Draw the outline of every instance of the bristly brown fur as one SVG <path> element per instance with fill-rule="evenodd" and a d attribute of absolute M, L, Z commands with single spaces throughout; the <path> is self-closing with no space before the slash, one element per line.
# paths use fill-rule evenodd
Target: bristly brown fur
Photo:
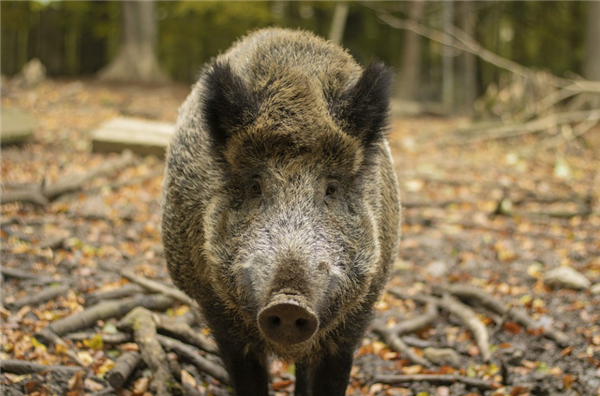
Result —
<path fill-rule="evenodd" d="M 307 32 L 271 28 L 252 33 L 207 65 L 181 110 L 176 132 L 168 152 L 164 183 L 163 238 L 168 267 L 174 282 L 200 305 L 216 339 L 237 394 L 267 396 L 267 361 L 269 354 L 298 362 L 296 395 L 344 395 L 353 353 L 369 322 L 373 306 L 387 277 L 394 258 L 399 235 L 400 213 L 396 181 L 385 137 L 392 73 L 378 61 L 363 70 L 346 51 Z M 258 314 L 276 295 L 293 296 L 318 317 L 318 328 L 313 337 L 298 344 L 282 345 L 266 337 L 257 322 Z"/>

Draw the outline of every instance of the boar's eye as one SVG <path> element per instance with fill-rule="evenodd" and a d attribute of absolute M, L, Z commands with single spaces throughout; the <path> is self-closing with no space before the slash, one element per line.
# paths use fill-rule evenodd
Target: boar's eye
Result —
<path fill-rule="evenodd" d="M 325 195 L 325 199 L 336 198 L 339 192 L 340 187 L 338 183 L 329 183 L 326 188 Z"/>
<path fill-rule="evenodd" d="M 257 197 L 262 195 L 262 189 L 260 184 L 258 181 L 254 180 L 249 185 L 248 190 L 251 195 Z"/>

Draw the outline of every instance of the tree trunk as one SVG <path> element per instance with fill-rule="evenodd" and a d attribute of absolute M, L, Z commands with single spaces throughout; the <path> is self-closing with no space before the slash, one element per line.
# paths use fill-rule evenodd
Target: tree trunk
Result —
<path fill-rule="evenodd" d="M 446 35 L 446 40 L 448 40 L 443 47 L 443 75 L 442 100 L 445 114 L 451 114 L 454 110 L 454 59 L 453 57 L 454 49 L 451 42 L 452 38 L 448 35 Z M 453 29 L 454 9 L 454 0 L 446 0 L 443 4 L 443 28 L 446 33 L 452 33 Z"/>
<path fill-rule="evenodd" d="M 422 46 L 422 37 L 413 31 L 405 30 L 403 54 L 397 86 L 398 97 L 405 99 L 414 100 L 420 84 L 421 56 Z M 409 19 L 417 22 L 421 21 L 426 3 L 425 1 L 410 1 L 408 13 Z"/>
<path fill-rule="evenodd" d="M 460 89 L 457 90 L 459 109 L 460 112 L 468 116 L 472 116 L 474 112 L 474 104 L 477 97 L 476 70 L 476 60 L 474 55 L 470 53 L 464 52 L 458 57 L 458 76 L 460 83 Z M 459 27 L 471 37 L 475 37 L 475 14 L 472 1 L 462 1 L 457 4 L 459 8 Z"/>
<path fill-rule="evenodd" d="M 98 73 L 100 80 L 108 81 L 152 83 L 160 83 L 168 81 L 168 77 L 159 66 L 155 50 L 157 35 L 157 25 L 155 17 L 155 1 L 122 1 L 121 6 L 122 13 L 121 34 L 121 44 L 116 58 Z"/>
<path fill-rule="evenodd" d="M 329 40 L 330 40 L 337 44 L 341 44 L 342 43 L 348 12 L 348 4 L 345 2 L 337 2 L 335 9 L 333 19 L 329 35 Z"/>

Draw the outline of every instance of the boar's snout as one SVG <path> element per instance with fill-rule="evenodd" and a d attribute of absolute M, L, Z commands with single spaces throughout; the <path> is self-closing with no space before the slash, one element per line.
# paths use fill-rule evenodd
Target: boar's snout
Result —
<path fill-rule="evenodd" d="M 276 343 L 284 345 L 291 345 L 300 343 L 309 340 L 315 333 L 318 327 L 319 323 L 318 319 L 314 312 L 309 307 L 293 298 L 287 298 L 276 298 L 263 309 L 259 312 L 258 319 L 259 326 L 264 335 L 270 340 Z"/>

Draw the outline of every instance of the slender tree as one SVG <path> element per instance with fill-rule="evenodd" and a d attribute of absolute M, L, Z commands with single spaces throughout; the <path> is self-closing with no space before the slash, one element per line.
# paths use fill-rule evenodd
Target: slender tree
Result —
<path fill-rule="evenodd" d="M 155 16 L 155 1 L 122 1 L 121 6 L 122 15 L 121 22 L 121 43 L 117 55 L 106 67 L 99 71 L 98 75 L 101 80 L 108 81 L 155 83 L 165 82 L 169 79 L 159 66 L 155 50 L 157 38 L 157 22 Z"/>
<path fill-rule="evenodd" d="M 420 84 L 420 80 L 422 41 L 422 37 L 409 29 L 404 32 L 404 44 L 399 76 L 398 81 L 398 96 L 404 99 L 415 99 L 415 95 Z M 410 1 L 408 4 L 408 15 L 409 19 L 417 22 L 421 21 L 426 3 L 425 1 Z"/>
<path fill-rule="evenodd" d="M 592 80 L 600 81 L 600 2 L 596 1 L 587 1 L 587 15 L 585 37 L 584 75 L 587 79 Z M 600 95 L 596 95 L 591 106 L 600 107 Z"/>

